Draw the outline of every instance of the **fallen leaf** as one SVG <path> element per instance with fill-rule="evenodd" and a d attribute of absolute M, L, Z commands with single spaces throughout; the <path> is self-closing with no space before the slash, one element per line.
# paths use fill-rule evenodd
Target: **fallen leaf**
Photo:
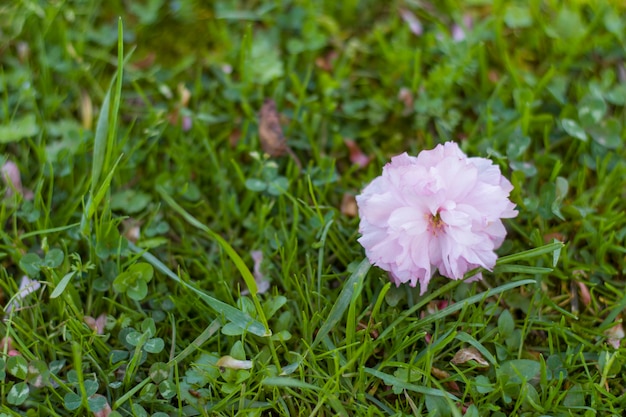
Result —
<path fill-rule="evenodd" d="M 578 287 L 580 294 L 580 299 L 585 306 L 589 306 L 591 302 L 591 297 L 590 292 L 588 288 L 585 283 L 578 281 L 576 283 Z"/>
<path fill-rule="evenodd" d="M 19 41 L 21 42 L 17 42 L 16 47 L 18 59 L 19 59 L 21 63 L 25 63 L 29 58 L 31 54 L 31 52 L 30 47 L 28 43 L 23 41 Z"/>
<path fill-rule="evenodd" d="M 450 377 L 449 373 L 445 371 L 435 367 L 431 367 L 431 375 L 435 376 L 438 380 L 444 380 Z M 456 382 L 454 381 L 446 381 L 445 384 L 447 388 L 451 391 L 458 392 L 460 392 L 460 388 Z"/>
<path fill-rule="evenodd" d="M 239 142 L 241 138 L 242 134 L 240 130 L 236 128 L 234 128 L 231 132 L 229 136 L 229 144 L 232 148 L 236 147 Z"/>
<path fill-rule="evenodd" d="M 180 97 L 180 106 L 187 108 L 191 97 L 191 92 L 186 87 L 183 83 L 179 83 L 177 86 L 178 93 Z"/>
<path fill-rule="evenodd" d="M 625 334 L 620 318 L 619 321 L 612 327 L 604 332 L 605 336 L 607 336 L 607 343 L 616 349 L 620 349 L 621 342 L 625 335 Z"/>
<path fill-rule="evenodd" d="M 456 365 L 463 364 L 469 361 L 474 361 L 481 367 L 489 367 L 489 363 L 485 360 L 480 352 L 474 347 L 467 347 L 459 350 L 454 356 L 451 362 Z"/>
<path fill-rule="evenodd" d="M 414 97 L 410 90 L 406 87 L 402 87 L 398 94 L 398 100 L 402 102 L 404 106 L 403 114 L 404 116 L 408 115 L 413 112 Z"/>
<path fill-rule="evenodd" d="M 123 234 L 127 239 L 133 243 L 137 243 L 141 236 L 141 221 L 138 220 L 131 217 L 122 220 L 123 228 Z"/>
<path fill-rule="evenodd" d="M 356 143 L 356 142 L 350 139 L 344 139 L 344 144 L 348 147 L 350 160 L 353 164 L 358 166 L 362 168 L 368 165 L 370 161 L 370 157 L 363 153 L 359 146 Z"/>
<path fill-rule="evenodd" d="M 266 99 L 259 113 L 259 135 L 262 149 L 266 153 L 274 157 L 278 157 L 287 153 L 287 143 L 283 133 L 279 115 L 277 111 L 275 102 L 271 99 Z"/>
<path fill-rule="evenodd" d="M 340 206 L 341 213 L 349 217 L 356 217 L 358 214 L 358 208 L 355 197 L 354 195 L 348 193 L 344 193 L 341 203 L 341 208 Z"/>
<path fill-rule="evenodd" d="M 450 377 L 450 375 L 448 372 L 435 367 L 431 367 L 431 374 L 437 378 L 438 380 L 442 380 Z"/>
<path fill-rule="evenodd" d="M 500 76 L 499 72 L 493 69 L 492 69 L 488 71 L 488 77 L 489 81 L 495 84 L 499 82 L 501 77 Z"/>
<path fill-rule="evenodd" d="M 336 60 L 338 56 L 337 51 L 333 50 L 323 56 L 317 57 L 315 61 L 316 66 L 324 71 L 329 72 L 333 70 L 333 65 Z"/>
<path fill-rule="evenodd" d="M 153 52 L 149 52 L 144 58 L 137 61 L 131 65 L 137 69 L 144 70 L 149 68 L 152 67 L 156 59 L 156 54 Z"/>

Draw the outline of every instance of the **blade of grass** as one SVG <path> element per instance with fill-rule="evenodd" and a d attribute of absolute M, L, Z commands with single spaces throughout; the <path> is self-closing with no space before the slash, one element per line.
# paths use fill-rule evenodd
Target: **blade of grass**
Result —
<path fill-rule="evenodd" d="M 255 279 L 243 260 L 230 244 L 218 234 L 199 221 L 186 211 L 161 187 L 157 185 L 157 191 L 170 207 L 180 215 L 192 226 L 205 233 L 217 242 L 227 254 L 231 260 L 235 265 L 241 274 L 248 288 L 261 322 L 265 327 L 267 336 L 271 334 L 264 311 L 258 299 L 257 295 L 258 291 Z"/>
<path fill-rule="evenodd" d="M 461 401 L 456 396 L 444 391 L 432 388 L 417 385 L 403 381 L 396 377 L 374 369 L 366 367 L 364 372 L 382 380 L 386 385 L 393 386 L 391 385 L 410 391 L 417 392 L 421 394 L 429 395 L 448 398 L 454 401 Z"/>
<path fill-rule="evenodd" d="M 242 329 L 258 336 L 265 337 L 271 336 L 271 332 L 269 332 L 263 324 L 244 313 L 240 310 L 204 293 L 204 292 L 189 283 L 184 281 L 153 255 L 148 252 L 141 249 L 129 242 L 129 248 L 136 253 L 141 254 L 141 256 L 155 268 L 169 277 L 198 295 L 210 307 L 218 313 L 224 316 L 225 319 Z"/>
<path fill-rule="evenodd" d="M 523 285 L 533 284 L 537 281 L 531 279 L 527 279 L 509 283 L 489 290 L 483 293 L 477 294 L 462 301 L 451 305 L 435 313 L 424 318 L 420 323 L 426 324 L 435 321 L 464 308 L 467 305 L 479 302 L 484 299 Z M 404 312 L 380 334 L 379 338 L 384 338 L 393 330 L 395 326 L 399 324 L 416 311 L 430 301 L 433 297 L 428 297 Z M 461 281 L 453 281 L 433 293 L 433 295 L 438 296 L 442 290 L 448 290 L 457 285 Z"/>
<path fill-rule="evenodd" d="M 321 389 L 320 387 L 303 381 L 298 379 L 285 377 L 269 377 L 262 380 L 262 385 L 268 386 L 279 387 L 285 387 L 301 389 L 308 389 L 314 391 L 318 391 Z"/>
<path fill-rule="evenodd" d="M 365 277 L 371 266 L 368 260 L 364 259 L 346 282 L 337 300 L 333 306 L 326 321 L 324 323 L 320 328 L 310 348 L 311 349 L 317 345 L 340 321 L 353 298 L 358 296 L 362 288 L 362 284 Z"/>
<path fill-rule="evenodd" d="M 111 158 L 116 138 L 116 133 L 117 115 L 120 105 L 124 62 L 123 29 L 121 17 L 118 21 L 118 65 L 116 73 L 112 79 L 102 104 L 102 108 L 97 121 L 94 141 L 93 158 L 91 174 L 91 182 L 89 195 L 81 221 L 81 231 L 84 236 L 89 236 L 89 223 L 94 213 L 99 201 L 96 201 L 96 192 L 102 172 L 106 169 Z M 113 103 L 111 103 L 111 97 L 113 94 Z M 112 169 L 109 173 L 111 176 Z M 104 190 L 108 190 L 107 186 Z"/>
<path fill-rule="evenodd" d="M 450 305 L 424 318 L 420 323 L 425 325 L 426 324 L 440 320 L 447 316 L 460 310 L 471 304 L 477 303 L 488 298 L 510 290 L 525 285 L 535 284 L 537 282 L 531 279 L 527 279 L 509 283 L 489 290 L 483 293 L 479 293 L 464 300 Z"/>
<path fill-rule="evenodd" d="M 198 349 L 213 335 L 217 332 L 221 326 L 219 320 L 216 319 L 208 326 L 205 329 L 193 342 L 184 349 L 174 358 L 167 363 L 170 368 L 179 363 L 185 358 Z M 131 398 L 148 383 L 153 379 L 149 376 L 146 378 L 131 389 L 122 396 L 114 403 L 113 408 L 115 410 Z"/>
<path fill-rule="evenodd" d="M 497 260 L 496 265 L 500 265 L 522 260 L 528 259 L 552 252 L 559 251 L 564 247 L 564 243 L 560 242 L 556 242 L 548 244 L 542 246 L 525 251 L 501 257 Z"/>

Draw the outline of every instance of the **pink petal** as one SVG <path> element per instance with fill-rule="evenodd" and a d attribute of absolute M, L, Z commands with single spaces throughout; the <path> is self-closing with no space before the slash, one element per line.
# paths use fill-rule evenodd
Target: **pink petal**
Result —
<path fill-rule="evenodd" d="M 418 36 L 422 35 L 423 31 L 422 25 L 418 18 L 408 9 L 401 8 L 399 11 L 402 18 L 408 25 L 412 33 Z"/>

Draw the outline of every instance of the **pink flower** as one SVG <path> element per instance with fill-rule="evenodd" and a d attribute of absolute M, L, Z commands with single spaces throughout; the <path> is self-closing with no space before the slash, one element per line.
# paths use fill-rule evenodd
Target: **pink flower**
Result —
<path fill-rule="evenodd" d="M 448 142 L 413 157 L 404 153 L 393 158 L 383 169 L 382 176 L 376 178 L 356 198 L 361 219 L 359 231 L 363 236 L 358 240 L 363 246 L 371 263 L 391 273 L 391 280 L 397 285 L 408 282 L 413 287 L 419 282 L 422 295 L 426 290 L 429 282 L 436 269 L 442 275 L 452 279 L 462 279 L 465 273 L 477 267 L 493 270 L 497 257 L 494 251 L 503 243 L 507 231 L 500 219 L 516 217 L 515 205 L 507 198 L 513 188 L 510 182 L 501 175 L 500 169 L 486 158 L 469 158 L 461 151 L 456 143 Z M 481 279 L 483 275 L 479 273 L 471 279 Z"/>

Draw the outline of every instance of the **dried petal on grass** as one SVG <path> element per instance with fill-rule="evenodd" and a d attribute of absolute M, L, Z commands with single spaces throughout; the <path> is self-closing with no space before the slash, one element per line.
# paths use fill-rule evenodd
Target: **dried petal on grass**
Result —
<path fill-rule="evenodd" d="M 6 348 L 6 350 L 9 357 L 14 356 L 19 356 L 22 354 L 13 346 L 13 342 L 11 337 L 3 337 L 0 341 L 0 352 L 4 352 Z"/>
<path fill-rule="evenodd" d="M 557 232 L 550 232 L 552 233 L 548 233 L 543 236 L 543 239 L 546 244 L 549 243 L 553 242 L 555 239 L 561 242 L 566 242 L 566 237 L 564 234 Z"/>
<path fill-rule="evenodd" d="M 183 107 L 187 108 L 191 97 L 191 93 L 182 82 L 177 85 L 177 90 L 180 97 L 180 105 Z"/>
<path fill-rule="evenodd" d="M 605 336 L 607 336 L 607 343 L 615 349 L 619 349 L 621 344 L 622 339 L 624 338 L 625 334 L 621 321 L 619 318 L 619 321 L 612 327 L 604 332 Z"/>
<path fill-rule="evenodd" d="M 242 135 L 241 131 L 239 129 L 235 128 L 236 129 L 233 129 L 229 136 L 229 144 L 232 148 L 236 147 L 240 140 Z"/>
<path fill-rule="evenodd" d="M 144 70 L 149 68 L 152 67 L 156 59 L 156 55 L 154 52 L 150 52 L 143 58 L 133 63 L 132 66 L 140 70 Z"/>
<path fill-rule="evenodd" d="M 463 27 L 455 23 L 452 27 L 452 37 L 455 42 L 459 42 L 465 39 L 466 36 L 465 29 L 471 30 L 473 24 L 473 20 L 470 15 L 464 15 L 463 20 Z"/>
<path fill-rule="evenodd" d="M 261 266 L 263 258 L 263 254 L 262 251 L 257 250 L 255 251 L 251 251 L 250 254 L 253 260 L 254 264 L 253 274 L 257 285 L 257 293 L 261 294 L 265 293 L 269 289 L 270 285 L 269 281 L 261 271 Z M 246 289 L 241 292 L 242 295 L 246 295 L 250 293 L 248 289 Z"/>
<path fill-rule="evenodd" d="M 19 288 L 19 292 L 15 295 L 10 303 L 6 306 L 5 310 L 7 313 L 11 312 L 15 307 L 19 308 L 21 305 L 21 301 L 28 295 L 38 290 L 41 286 L 40 282 L 36 280 L 30 280 L 27 276 L 23 276 Z"/>
<path fill-rule="evenodd" d="M 259 135 L 262 149 L 266 153 L 274 157 L 278 157 L 287 153 L 287 143 L 283 133 L 279 115 L 277 111 L 275 102 L 271 99 L 266 99 L 259 113 Z"/>
<path fill-rule="evenodd" d="M 248 360 L 240 360 L 236 359 L 229 355 L 225 355 L 218 360 L 216 364 L 220 369 L 226 368 L 227 369 L 234 369 L 238 370 L 245 369 L 251 369 L 253 365 L 253 362 Z"/>
<path fill-rule="evenodd" d="M 25 200 L 32 200 L 34 196 L 32 191 L 27 189 L 23 188 L 21 179 L 21 175 L 18 166 L 12 161 L 6 161 L 1 169 L 2 175 L 2 179 L 6 187 L 6 197 L 12 197 L 15 192 L 22 195 Z"/>
<path fill-rule="evenodd" d="M 182 82 L 177 85 L 177 91 L 180 98 L 176 108 L 171 111 L 167 116 L 168 120 L 171 125 L 176 125 L 180 124 L 182 131 L 186 132 L 190 130 L 192 126 L 192 120 L 190 116 L 185 114 L 181 115 L 181 110 L 187 108 L 191 97 L 191 93 Z"/>
<path fill-rule="evenodd" d="M 95 412 L 93 412 L 93 416 L 96 417 L 107 417 L 113 412 L 110 406 L 107 401 L 105 405 L 105 406 L 102 410 Z M 99 397 L 103 397 L 103 396 L 99 394 L 95 394 L 90 398 Z"/>
<path fill-rule="evenodd" d="M 355 197 L 354 195 L 348 193 L 344 193 L 341 203 L 341 208 L 340 206 L 341 213 L 349 217 L 356 217 L 358 214 L 358 208 Z"/>
<path fill-rule="evenodd" d="M 398 100 L 402 102 L 404 106 L 403 113 L 405 116 L 409 114 L 413 111 L 414 98 L 412 93 L 409 88 L 402 87 L 398 94 Z"/>
<path fill-rule="evenodd" d="M 335 60 L 337 59 L 338 55 L 337 51 L 333 50 L 324 55 L 316 58 L 315 63 L 317 67 L 325 71 L 329 72 L 333 70 L 333 65 Z"/>
<path fill-rule="evenodd" d="M 591 302 L 591 297 L 590 292 L 588 288 L 585 283 L 577 281 L 576 283 L 578 287 L 580 294 L 580 299 L 585 306 L 589 306 Z"/>
<path fill-rule="evenodd" d="M 141 221 L 133 218 L 128 218 L 123 220 L 123 234 L 127 239 L 133 243 L 137 243 L 141 236 Z"/>
<path fill-rule="evenodd" d="M 30 47 L 28 43 L 23 41 L 19 41 L 21 42 L 17 42 L 16 47 L 18 59 L 19 59 L 21 63 L 22 63 L 26 62 L 29 58 L 31 54 L 31 52 Z"/>
<path fill-rule="evenodd" d="M 91 130 L 93 126 L 93 106 L 91 98 L 89 94 L 86 90 L 81 90 L 81 97 L 80 110 L 82 127 L 87 130 Z"/>
<path fill-rule="evenodd" d="M 358 166 L 362 168 L 368 165 L 370 161 L 370 157 L 363 153 L 359 146 L 356 143 L 356 142 L 350 139 L 344 139 L 344 142 L 347 147 L 349 151 L 349 156 L 350 160 L 353 164 Z"/>
<path fill-rule="evenodd" d="M 493 69 L 492 69 L 488 71 L 488 80 L 493 83 L 495 84 L 499 82 L 501 77 L 499 72 Z"/>
<path fill-rule="evenodd" d="M 96 332 L 96 334 L 103 335 L 106 322 L 106 315 L 107 314 L 103 313 L 96 319 L 90 316 L 84 316 L 83 320 L 87 325 L 89 327 Z"/>
<path fill-rule="evenodd" d="M 489 367 L 489 363 L 485 360 L 480 352 L 475 348 L 471 347 L 461 349 L 456 353 L 451 362 L 456 365 L 463 364 L 469 361 L 475 361 L 479 366 L 484 367 Z"/>
<path fill-rule="evenodd" d="M 420 21 L 411 11 L 407 9 L 401 8 L 399 11 L 402 18 L 407 24 L 412 33 L 418 36 L 422 35 L 423 31 L 423 27 Z"/>
<path fill-rule="evenodd" d="M 431 301 L 427 304 L 426 309 L 427 314 L 423 315 L 425 316 L 434 314 L 439 311 L 447 307 L 451 303 L 447 300 L 435 300 Z"/>

